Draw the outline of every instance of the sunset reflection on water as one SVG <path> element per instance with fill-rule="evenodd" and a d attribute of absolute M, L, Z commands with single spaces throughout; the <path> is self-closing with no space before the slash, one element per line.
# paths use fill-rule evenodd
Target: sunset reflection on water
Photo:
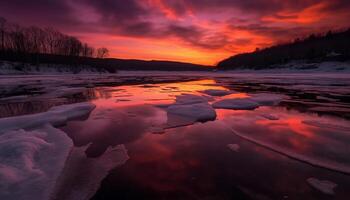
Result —
<path fill-rule="evenodd" d="M 320 116 L 310 113 L 304 113 L 278 106 L 262 106 L 254 110 L 238 110 L 216 109 L 217 119 L 213 121 L 176 128 L 166 129 L 162 132 L 153 131 L 163 126 L 167 122 L 166 106 L 173 103 L 177 95 L 185 94 L 205 95 L 201 91 L 210 89 L 229 90 L 219 85 L 213 80 L 202 80 L 198 81 L 98 88 L 94 89 L 98 98 L 92 101 L 97 107 L 86 121 L 71 121 L 63 128 L 73 139 L 76 145 L 83 145 L 90 144 L 89 152 L 93 156 L 98 156 L 109 146 L 125 144 L 130 158 L 126 164 L 114 170 L 104 181 L 94 199 L 115 198 L 127 199 L 134 198 L 198 199 L 207 198 L 232 199 L 249 199 L 262 193 L 274 199 L 285 196 L 297 198 L 302 192 L 308 199 L 320 195 L 309 187 L 305 181 L 310 176 L 319 176 L 342 183 L 349 183 L 348 179 L 341 177 L 337 173 L 303 163 L 290 158 L 264 147 L 243 139 L 234 134 L 235 130 L 241 134 L 304 156 L 317 159 L 321 162 L 331 162 L 350 165 L 348 142 L 350 138 L 347 131 L 348 121 L 334 117 Z M 219 97 L 212 97 L 209 104 L 221 99 L 232 98 L 247 98 L 251 94 L 234 91 L 230 95 Z M 348 195 L 349 184 L 338 188 L 336 196 L 340 199 Z M 333 130 L 318 124 L 312 124 L 315 120 L 323 123 L 333 124 Z M 230 150 L 227 144 L 236 144 L 241 148 L 236 152 Z"/>

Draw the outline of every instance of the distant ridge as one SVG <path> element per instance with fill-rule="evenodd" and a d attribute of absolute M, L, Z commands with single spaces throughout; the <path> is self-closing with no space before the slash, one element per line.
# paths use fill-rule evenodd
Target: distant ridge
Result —
<path fill-rule="evenodd" d="M 48 54 L 40 54 L 30 55 L 26 54 L 22 56 L 18 54 L 9 54 L 5 55 L 0 53 L 0 60 L 14 62 L 18 62 L 35 66 L 40 65 L 44 68 L 46 63 L 49 68 L 51 63 L 53 67 L 61 66 L 66 68 L 70 68 L 74 71 L 78 72 L 86 67 L 94 68 L 98 71 L 106 71 L 111 73 L 115 73 L 119 70 L 146 70 L 169 71 L 202 71 L 211 70 L 214 68 L 212 66 L 208 66 L 196 64 L 181 62 L 172 61 L 152 60 L 148 61 L 146 60 L 128 59 L 106 58 L 103 59 L 99 58 L 84 57 L 72 56 L 52 55 Z M 21 68 L 19 64 L 18 69 Z"/>
<path fill-rule="evenodd" d="M 119 59 L 107 58 L 109 54 L 109 50 L 105 47 L 95 48 L 73 36 L 62 33 L 52 28 L 42 28 L 34 26 L 27 27 L 19 26 L 9 22 L 4 18 L 0 17 L 0 61 L 7 61 L 12 62 L 15 66 L 16 71 L 22 71 L 26 69 L 35 67 L 40 68 L 46 68 L 42 70 L 48 71 L 54 68 L 54 70 L 67 70 L 76 73 L 87 69 L 99 72 L 115 72 L 119 70 L 166 70 L 164 71 L 175 70 L 179 71 L 188 70 L 206 70 L 211 69 L 207 66 L 182 62 L 166 61 L 148 61 L 132 59 Z"/>
<path fill-rule="evenodd" d="M 274 46 L 253 52 L 240 54 L 233 56 L 222 61 L 217 64 L 217 68 L 226 70 L 233 69 L 264 69 L 276 67 L 279 65 L 294 61 L 301 60 L 309 62 L 338 61 L 346 61 L 350 60 L 350 28 L 349 30 L 334 33 L 330 31 L 328 33 L 317 35 L 313 34 L 304 39 L 295 39 L 294 42 Z"/>

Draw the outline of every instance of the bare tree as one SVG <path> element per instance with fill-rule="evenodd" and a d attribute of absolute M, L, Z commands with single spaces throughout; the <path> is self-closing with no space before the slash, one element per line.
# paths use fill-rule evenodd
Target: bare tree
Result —
<path fill-rule="evenodd" d="M 91 47 L 86 43 L 84 43 L 82 48 L 82 52 L 81 52 L 83 57 L 92 57 L 94 52 L 94 49 Z"/>
<path fill-rule="evenodd" d="M 77 57 L 80 56 L 89 57 L 93 57 L 95 53 L 95 49 L 91 47 L 86 43 L 82 43 L 78 38 L 72 36 L 66 35 L 52 28 L 47 28 L 43 29 L 35 26 L 29 27 L 22 27 L 18 25 L 11 23 L 7 23 L 5 19 L 0 17 L 0 51 L 6 50 L 13 53 L 12 57 L 13 56 L 23 57 L 24 56 L 19 54 L 26 54 L 26 58 L 34 57 L 37 60 L 39 54 L 47 54 L 67 56 Z M 108 49 L 104 48 L 101 48 L 98 53 L 99 57 L 104 58 L 108 55 Z"/>
<path fill-rule="evenodd" d="M 1 42 L 1 50 L 3 51 L 5 48 L 5 31 L 6 19 L 2 18 L 1 16 L 0 18 L 0 26 Z"/>
<path fill-rule="evenodd" d="M 103 47 L 102 48 L 98 48 L 97 51 L 97 58 L 102 58 L 100 59 L 105 58 L 109 56 L 109 50 L 107 48 Z"/>

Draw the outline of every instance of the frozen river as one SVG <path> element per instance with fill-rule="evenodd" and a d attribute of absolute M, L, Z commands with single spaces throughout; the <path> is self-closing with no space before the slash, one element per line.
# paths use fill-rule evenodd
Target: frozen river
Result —
<path fill-rule="evenodd" d="M 68 75 L 0 76 L 0 199 L 195 199 L 349 199 L 350 193 L 350 74 L 261 74 L 201 73 L 195 72 L 185 75 L 177 73 L 122 72 L 116 75 Z"/>

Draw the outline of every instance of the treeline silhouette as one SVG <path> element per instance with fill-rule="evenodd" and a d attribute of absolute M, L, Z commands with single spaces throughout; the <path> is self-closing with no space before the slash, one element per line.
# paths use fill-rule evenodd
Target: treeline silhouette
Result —
<path fill-rule="evenodd" d="M 6 19 L 0 17 L 0 60 L 20 63 L 24 63 L 35 66 L 46 67 L 72 67 L 72 72 L 77 73 L 87 68 L 93 68 L 97 71 L 106 71 L 114 73 L 118 70 L 203 70 L 208 69 L 200 65 L 179 62 L 157 61 L 128 60 L 120 59 L 106 59 L 109 55 L 109 50 L 103 47 L 96 49 L 72 36 L 64 34 L 52 28 L 40 28 L 35 26 L 27 27 L 23 27 L 12 23 L 8 23 Z M 17 66 L 17 70 L 22 68 Z M 39 65 L 41 64 L 49 64 L 47 65 Z M 54 64 L 55 66 L 49 65 Z"/>
<path fill-rule="evenodd" d="M 258 48 L 255 52 L 239 54 L 231 57 L 220 62 L 218 64 L 219 69 L 235 69 L 239 68 L 262 69 L 276 67 L 281 64 L 287 63 L 291 61 L 302 60 L 309 62 L 336 61 L 345 61 L 350 60 L 350 29 L 333 33 L 332 31 L 322 34 L 317 34 L 319 35 L 312 34 L 302 40 L 298 38 L 290 43 L 277 45 L 260 50 Z"/>
<path fill-rule="evenodd" d="M 12 56 L 21 55 L 38 55 L 43 54 L 58 55 L 74 57 L 80 56 L 83 57 L 94 57 L 103 58 L 108 55 L 108 49 L 104 48 L 100 48 L 95 51 L 95 49 L 87 44 L 82 42 L 75 37 L 64 34 L 52 28 L 45 28 L 43 29 L 35 26 L 27 27 L 22 27 L 16 24 L 8 23 L 6 19 L 0 17 L 0 49 L 2 54 L 8 54 Z"/>

